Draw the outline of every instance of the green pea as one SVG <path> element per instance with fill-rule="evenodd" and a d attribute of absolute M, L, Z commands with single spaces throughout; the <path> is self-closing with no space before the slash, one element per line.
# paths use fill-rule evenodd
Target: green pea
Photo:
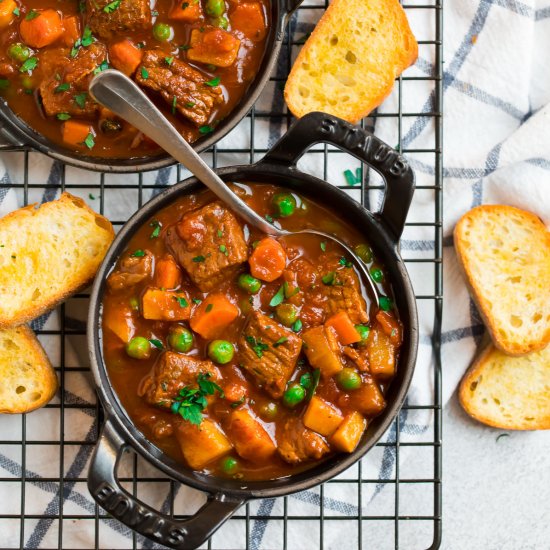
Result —
<path fill-rule="evenodd" d="M 294 408 L 305 399 L 306 395 L 306 390 L 301 385 L 297 383 L 292 383 L 289 387 L 283 394 L 283 404 L 289 408 Z"/>
<path fill-rule="evenodd" d="M 208 346 L 208 354 L 209 358 L 215 362 L 223 365 L 229 363 L 233 359 L 234 353 L 234 346 L 230 342 L 223 340 L 213 340 Z"/>
<path fill-rule="evenodd" d="M 293 325 L 296 321 L 298 317 L 298 309 L 292 304 L 285 303 L 277 306 L 275 311 L 277 317 L 283 325 L 289 327 Z"/>
<path fill-rule="evenodd" d="M 213 17 L 218 17 L 222 15 L 225 11 L 225 4 L 223 0 L 207 0 L 205 7 L 207 14 Z"/>
<path fill-rule="evenodd" d="M 239 276 L 238 280 L 238 284 L 240 288 L 244 290 L 250 294 L 254 294 L 258 293 L 262 286 L 262 282 L 251 275 L 246 273 L 244 273 Z"/>
<path fill-rule="evenodd" d="M 215 21 L 215 25 L 225 30 L 227 30 L 229 26 L 229 22 L 227 18 L 224 16 L 220 16 L 222 17 L 218 17 Z"/>
<path fill-rule="evenodd" d="M 184 353 L 188 352 L 192 348 L 193 344 L 193 336 L 191 331 L 186 328 L 179 325 L 176 325 L 170 329 L 167 340 L 169 345 L 173 350 Z"/>
<path fill-rule="evenodd" d="M 286 217 L 290 216 L 294 213 L 296 206 L 296 201 L 293 195 L 284 193 L 275 194 L 272 200 L 272 204 L 278 217 Z"/>
<path fill-rule="evenodd" d="M 221 460 L 221 467 L 224 473 L 231 475 L 237 472 L 239 468 L 238 460 L 231 456 L 227 456 Z"/>
<path fill-rule="evenodd" d="M 129 356 L 136 359 L 149 359 L 151 352 L 151 348 L 150 343 L 148 339 L 144 337 L 139 336 L 131 339 L 128 343 L 126 347 L 126 351 Z"/>
<path fill-rule="evenodd" d="M 273 421 L 276 417 L 278 413 L 278 408 L 277 404 L 273 402 L 270 402 L 263 405 L 260 410 L 260 414 L 265 420 L 269 421 Z"/>
<path fill-rule="evenodd" d="M 361 338 L 360 342 L 358 343 L 361 345 L 365 343 L 368 338 L 370 331 L 370 327 L 365 325 L 355 325 L 355 327 L 359 334 Z"/>
<path fill-rule="evenodd" d="M 337 382 L 341 389 L 346 390 L 353 390 L 357 389 L 361 386 L 362 382 L 360 375 L 352 368 L 345 368 L 337 374 Z"/>
<path fill-rule="evenodd" d="M 21 81 L 23 87 L 27 90 L 33 89 L 34 85 L 33 78 L 27 75 L 23 77 Z"/>
<path fill-rule="evenodd" d="M 139 310 L 139 301 L 136 297 L 132 297 L 129 301 L 129 304 L 132 310 L 137 311 Z"/>
<path fill-rule="evenodd" d="M 379 299 L 379 305 L 381 310 L 386 312 L 391 310 L 393 306 L 392 300 L 389 298 L 385 296 L 381 296 Z"/>
<path fill-rule="evenodd" d="M 360 244 L 355 247 L 355 252 L 360 259 L 365 263 L 369 263 L 372 261 L 373 257 L 373 253 L 371 248 L 366 244 Z"/>
<path fill-rule="evenodd" d="M 163 23 L 158 23 L 153 26 L 153 34 L 156 39 L 160 41 L 167 41 L 171 38 L 172 34 L 172 29 L 170 25 Z"/>
<path fill-rule="evenodd" d="M 377 268 L 372 268 L 370 271 L 371 276 L 373 280 L 377 283 L 381 283 L 384 279 L 384 275 L 381 269 Z"/>
<path fill-rule="evenodd" d="M 31 50 L 24 44 L 20 43 L 15 43 L 9 46 L 8 55 L 14 60 L 22 63 L 28 59 L 32 54 Z"/>

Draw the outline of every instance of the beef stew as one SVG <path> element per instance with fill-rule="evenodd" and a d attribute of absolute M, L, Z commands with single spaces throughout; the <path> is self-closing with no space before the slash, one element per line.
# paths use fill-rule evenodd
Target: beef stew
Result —
<path fill-rule="evenodd" d="M 108 278 L 103 303 L 103 352 L 111 383 L 129 416 L 142 433 L 166 454 L 196 470 L 223 477 L 251 480 L 277 479 L 308 468 L 334 453 L 355 451 L 369 421 L 385 408 L 384 395 L 397 368 L 403 330 L 393 301 L 390 281 L 359 233 L 315 202 L 279 187 L 263 184 L 235 184 L 234 189 L 258 212 L 287 230 L 315 227 L 335 232 L 356 249 L 373 274 L 383 295 L 378 309 L 368 298 L 352 265 L 336 244 L 312 235 L 288 237 L 282 243 L 243 224 L 207 191 L 180 198 L 137 231 Z"/>
<path fill-rule="evenodd" d="M 94 157 L 123 159 L 151 157 L 160 154 L 158 146 L 135 129 L 95 103 L 88 94 L 88 85 L 93 75 L 112 66 L 135 79 L 188 141 L 193 142 L 209 134 L 240 102 L 261 67 L 271 23 L 269 0 L 192 0 L 188 2 L 157 0 L 151 9 L 149 0 L 88 0 L 84 2 L 58 2 L 54 0 L 4 0 L 0 5 L 0 93 L 14 113 L 45 137 L 71 151 Z"/>

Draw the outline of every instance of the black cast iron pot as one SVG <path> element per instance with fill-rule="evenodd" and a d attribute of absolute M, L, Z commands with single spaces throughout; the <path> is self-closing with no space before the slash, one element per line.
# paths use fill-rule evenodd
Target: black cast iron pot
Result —
<path fill-rule="evenodd" d="M 197 547 L 213 534 L 236 510 L 250 499 L 280 496 L 310 488 L 326 481 L 348 468 L 372 448 L 388 428 L 404 401 L 414 369 L 417 352 L 418 334 L 417 312 L 413 290 L 398 245 L 414 190 L 414 175 L 405 158 L 368 132 L 334 117 L 320 113 L 313 113 L 296 122 L 260 162 L 250 166 L 237 166 L 218 169 L 217 173 L 227 182 L 237 181 L 269 183 L 285 186 L 330 208 L 348 223 L 360 229 L 387 270 L 394 289 L 396 303 L 404 326 L 404 340 L 396 376 L 387 393 L 387 406 L 383 413 L 371 422 L 357 449 L 352 454 L 337 454 L 306 471 L 287 478 L 270 481 L 244 482 L 240 480 L 222 479 L 196 472 L 166 456 L 137 430 L 121 405 L 111 385 L 102 355 L 101 306 L 106 278 L 135 231 L 161 209 L 171 204 L 180 196 L 200 191 L 203 187 L 194 177 L 175 185 L 153 199 L 137 212 L 122 229 L 110 249 L 100 269 L 93 288 L 88 323 L 88 338 L 92 369 L 107 419 L 92 458 L 88 481 L 89 490 L 97 502 L 113 516 L 143 535 L 172 548 L 188 549 Z M 115 474 L 122 453 L 129 445 L 172 479 L 208 493 L 207 503 L 189 519 L 179 520 L 163 515 L 137 499 L 122 488 Z M 385 200 L 380 214 L 373 214 L 331 184 L 299 171 L 296 166 L 297 161 L 311 146 L 320 142 L 330 143 L 350 152 L 380 173 L 386 181 Z"/>
<path fill-rule="evenodd" d="M 131 159 L 113 159 L 88 156 L 71 151 L 53 142 L 37 132 L 11 110 L 6 101 L 0 98 L 0 146 L 29 146 L 61 162 L 82 168 L 98 171 L 124 173 L 156 170 L 174 164 L 174 159 L 164 153 L 156 156 Z M 202 152 L 219 141 L 243 119 L 253 106 L 269 79 L 279 56 L 287 24 L 292 14 L 304 0 L 271 0 L 271 23 L 268 36 L 266 40 L 265 53 L 256 76 L 238 105 L 230 113 L 215 129 L 212 133 L 198 140 L 193 146 L 197 152 Z"/>

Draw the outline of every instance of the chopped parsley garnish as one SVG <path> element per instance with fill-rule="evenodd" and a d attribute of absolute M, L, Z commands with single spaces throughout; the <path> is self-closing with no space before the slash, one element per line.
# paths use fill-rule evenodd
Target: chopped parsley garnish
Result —
<path fill-rule="evenodd" d="M 210 303 L 209 305 L 208 303 L 205 309 L 205 312 L 208 313 L 213 310 L 214 304 Z"/>
<path fill-rule="evenodd" d="M 206 258 L 202 255 L 198 255 L 200 256 L 193 257 L 192 260 L 193 262 L 197 263 L 204 262 Z"/>
<path fill-rule="evenodd" d="M 157 238 L 159 237 L 161 231 L 162 225 L 158 220 L 153 220 L 149 225 L 154 228 L 154 229 L 150 236 L 150 239 Z"/>
<path fill-rule="evenodd" d="M 299 319 L 297 319 L 291 328 L 292 328 L 293 332 L 299 332 L 302 328 L 303 325 L 301 320 Z"/>
<path fill-rule="evenodd" d="M 219 246 L 219 251 L 228 257 L 229 253 L 226 246 L 222 244 L 222 245 Z"/>
<path fill-rule="evenodd" d="M 329 286 L 334 284 L 336 276 L 336 272 L 332 271 L 322 277 L 322 281 L 324 284 Z"/>
<path fill-rule="evenodd" d="M 200 299 L 195 298 L 191 300 L 194 301 L 192 302 L 198 305 L 202 303 L 202 300 Z"/>
<path fill-rule="evenodd" d="M 141 249 L 138 249 L 130 256 L 135 257 L 143 257 L 145 256 L 145 252 Z"/>
<path fill-rule="evenodd" d="M 115 1 L 111 2 L 104 7 L 103 10 L 105 13 L 109 14 L 118 9 L 121 3 L 121 0 L 113 0 Z"/>
<path fill-rule="evenodd" d="M 245 402 L 246 398 L 246 397 L 244 394 L 239 400 L 231 404 L 232 409 L 233 408 L 237 408 L 238 407 Z"/>
<path fill-rule="evenodd" d="M 187 300 L 184 297 L 180 296 L 175 296 L 174 298 L 178 303 L 180 307 L 185 308 L 189 306 L 189 304 Z"/>
<path fill-rule="evenodd" d="M 284 295 L 286 299 L 290 298 L 300 292 L 300 288 L 298 286 L 292 287 L 291 288 L 287 281 L 286 280 L 283 284 L 284 290 Z"/>
<path fill-rule="evenodd" d="M 341 265 L 348 268 L 352 267 L 352 262 L 348 260 L 344 257 L 342 257 L 341 259 L 340 257 L 339 264 Z"/>
<path fill-rule="evenodd" d="M 285 292 L 284 285 L 281 285 L 281 286 L 277 292 L 273 297 L 269 303 L 270 307 L 275 307 L 277 306 L 283 302 L 285 297 Z"/>
<path fill-rule="evenodd" d="M 63 83 L 59 85 L 54 89 L 54 93 L 59 93 L 64 92 L 70 89 L 70 84 L 68 83 Z"/>
<path fill-rule="evenodd" d="M 160 340 L 156 339 L 150 339 L 149 342 L 155 347 L 160 350 L 164 349 L 163 343 Z"/>
<path fill-rule="evenodd" d="M 204 135 L 213 132 L 213 128 L 211 126 L 207 125 L 203 126 L 202 125 L 199 129 L 199 133 L 203 134 Z"/>
<path fill-rule="evenodd" d="M 90 132 L 87 136 L 85 140 L 84 139 L 84 144 L 88 149 L 92 149 L 95 145 L 94 135 Z"/>
<path fill-rule="evenodd" d="M 218 86 L 220 84 L 221 78 L 218 76 L 209 81 L 205 82 L 205 85 L 212 87 Z"/>
<path fill-rule="evenodd" d="M 19 16 L 20 14 L 20 10 L 17 6 L 12 12 L 15 16 Z"/>
<path fill-rule="evenodd" d="M 219 238 L 223 237 L 223 231 L 219 229 L 217 231 L 217 235 Z"/>
<path fill-rule="evenodd" d="M 0 90 L 3 89 L 5 89 L 9 87 L 10 83 L 8 79 L 0 79 Z"/>
<path fill-rule="evenodd" d="M 269 349 L 269 345 L 261 342 L 260 340 L 256 340 L 253 336 L 247 335 L 249 336 L 245 336 L 245 339 L 251 346 L 258 358 L 262 358 L 263 354 L 263 352 Z"/>
<path fill-rule="evenodd" d="M 174 414 L 178 414 L 185 420 L 196 425 L 200 425 L 203 419 L 202 413 L 206 408 L 208 404 L 206 397 L 210 395 L 214 395 L 216 391 L 220 393 L 220 397 L 224 398 L 224 393 L 221 387 L 210 380 L 210 373 L 200 373 L 197 378 L 197 387 L 195 388 L 188 386 L 179 391 L 171 406 L 171 410 Z"/>
<path fill-rule="evenodd" d="M 82 93 L 77 94 L 74 96 L 74 100 L 77 105 L 82 109 L 86 108 L 85 107 L 86 102 L 87 98 L 87 94 L 86 92 L 82 92 Z"/>
<path fill-rule="evenodd" d="M 71 119 L 71 115 L 67 113 L 59 113 L 56 115 L 58 120 L 65 121 Z"/>
<path fill-rule="evenodd" d="M 197 104 L 193 102 L 187 102 L 186 104 L 185 102 L 185 107 L 188 108 L 192 108 Z"/>
<path fill-rule="evenodd" d="M 32 8 L 26 16 L 25 15 L 25 20 L 28 21 L 32 20 L 40 16 L 40 13 L 36 11 L 33 9 Z"/>
<path fill-rule="evenodd" d="M 149 74 L 146 68 L 145 67 L 141 67 L 141 77 L 145 80 L 147 80 L 149 76 Z"/>
<path fill-rule="evenodd" d="M 272 346 L 276 348 L 285 343 L 289 340 L 288 339 L 287 337 L 280 337 Z"/>
<path fill-rule="evenodd" d="M 178 46 L 178 49 L 185 51 L 189 50 L 191 47 L 190 45 L 186 44 L 187 45 L 182 45 Z"/>
<path fill-rule="evenodd" d="M 107 60 L 104 60 L 103 62 L 94 69 L 93 74 L 96 75 L 108 69 L 109 67 Z"/>
<path fill-rule="evenodd" d="M 326 241 L 325 243 L 324 241 L 320 243 L 320 247 L 323 252 L 327 251 L 326 250 Z"/>
<path fill-rule="evenodd" d="M 269 223 L 273 223 L 274 222 L 273 217 L 268 214 L 267 215 L 266 213 L 265 218 Z"/>
<path fill-rule="evenodd" d="M 30 57 L 22 64 L 19 70 L 22 73 L 27 72 L 31 72 L 37 67 L 38 63 L 38 59 L 35 57 Z"/>
<path fill-rule="evenodd" d="M 177 102 L 177 96 L 174 95 L 173 97 L 172 104 L 172 114 L 176 114 Z"/>
<path fill-rule="evenodd" d="M 83 32 L 82 41 L 81 39 L 81 44 L 83 47 L 87 47 L 91 45 L 93 43 L 94 39 L 90 27 L 86 26 Z"/>
<path fill-rule="evenodd" d="M 174 57 L 173 56 L 171 57 L 165 57 L 165 60 L 166 62 L 169 66 L 172 65 L 173 61 L 174 61 Z"/>

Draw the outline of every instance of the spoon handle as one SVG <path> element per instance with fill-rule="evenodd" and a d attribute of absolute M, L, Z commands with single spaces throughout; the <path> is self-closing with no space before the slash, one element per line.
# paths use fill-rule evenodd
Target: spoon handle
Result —
<path fill-rule="evenodd" d="M 184 166 L 237 214 L 248 223 L 266 233 L 275 236 L 282 234 L 279 230 L 258 214 L 233 192 L 202 159 L 134 82 L 117 70 L 106 70 L 95 76 L 90 85 L 89 91 L 94 99 L 120 117 L 127 121 L 154 141 L 176 160 Z"/>

